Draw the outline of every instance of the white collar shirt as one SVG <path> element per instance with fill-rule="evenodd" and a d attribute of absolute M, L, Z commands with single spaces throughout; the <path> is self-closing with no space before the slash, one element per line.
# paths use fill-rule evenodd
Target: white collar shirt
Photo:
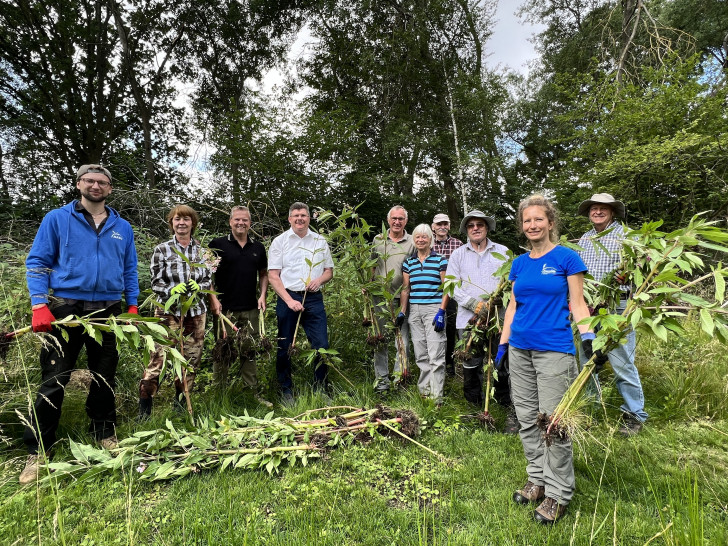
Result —
<path fill-rule="evenodd" d="M 497 253 L 505 257 L 508 249 L 503 245 L 498 244 L 488 239 L 485 252 L 481 254 L 474 249 L 470 241 L 453 251 L 449 260 L 446 275 L 462 281 L 461 286 L 454 288 L 453 297 L 459 305 L 456 320 L 456 327 L 463 330 L 474 313 L 463 306 L 470 299 L 483 299 L 498 288 L 500 277 L 493 276 L 503 263 L 501 259 L 492 254 Z"/>
<path fill-rule="evenodd" d="M 324 237 L 309 229 L 304 237 L 299 237 L 291 228 L 274 239 L 270 247 L 268 255 L 268 270 L 280 270 L 280 277 L 284 287 L 288 290 L 295 291 L 303 291 L 310 280 L 320 277 L 326 268 L 333 268 L 334 264 L 328 244 Z"/>

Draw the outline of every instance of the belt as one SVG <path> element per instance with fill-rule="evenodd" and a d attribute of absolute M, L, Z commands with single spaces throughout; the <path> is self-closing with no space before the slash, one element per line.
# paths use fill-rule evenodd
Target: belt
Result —
<path fill-rule="evenodd" d="M 295 294 L 301 296 L 305 294 L 306 294 L 307 291 L 306 290 L 298 291 L 287 289 L 288 292 L 292 294 Z"/>

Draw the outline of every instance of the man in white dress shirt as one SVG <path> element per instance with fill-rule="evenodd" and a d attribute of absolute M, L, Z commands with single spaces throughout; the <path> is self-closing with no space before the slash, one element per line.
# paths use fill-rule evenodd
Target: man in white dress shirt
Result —
<path fill-rule="evenodd" d="M 276 311 L 278 323 L 278 344 L 276 366 L 277 377 L 283 401 L 290 404 L 293 400 L 293 386 L 289 353 L 300 313 L 300 322 L 313 349 L 328 348 L 327 320 L 321 291 L 321 287 L 333 278 L 333 262 L 328 244 L 323 237 L 309 229 L 310 213 L 307 205 L 297 201 L 290 206 L 288 219 L 291 228 L 274 239 L 269 250 L 268 268 L 269 283 L 278 296 Z M 314 389 L 325 389 L 327 385 L 327 364 L 317 357 L 314 363 Z"/>

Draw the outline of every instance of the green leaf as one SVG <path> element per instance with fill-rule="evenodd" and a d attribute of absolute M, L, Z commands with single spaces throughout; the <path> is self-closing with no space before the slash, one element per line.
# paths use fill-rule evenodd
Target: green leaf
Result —
<path fill-rule="evenodd" d="M 701 326 L 702 330 L 712 337 L 714 332 L 715 326 L 713 319 L 710 313 L 707 309 L 700 309 Z"/>
<path fill-rule="evenodd" d="M 721 269 L 717 269 L 713 272 L 715 283 L 715 299 L 717 302 L 722 304 L 725 298 L 725 280 Z"/>

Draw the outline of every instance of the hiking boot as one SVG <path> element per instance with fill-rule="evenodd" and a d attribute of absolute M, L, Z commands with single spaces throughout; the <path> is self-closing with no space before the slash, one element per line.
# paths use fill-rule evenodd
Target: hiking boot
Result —
<path fill-rule="evenodd" d="M 105 438 L 101 439 L 99 443 L 100 443 L 101 447 L 107 450 L 112 450 L 118 448 L 118 440 L 116 435 L 112 435 Z"/>
<path fill-rule="evenodd" d="M 521 504 L 535 503 L 541 501 L 545 495 L 545 486 L 538 486 L 529 480 L 521 489 L 514 492 L 513 496 L 513 500 L 518 503 Z"/>
<path fill-rule="evenodd" d="M 534 517 L 536 521 L 546 525 L 553 524 L 565 514 L 567 506 L 559 504 L 558 501 L 550 497 L 546 497 L 543 501 L 536 509 L 534 512 Z"/>
<path fill-rule="evenodd" d="M 19 482 L 22 486 L 37 481 L 39 473 L 39 466 L 45 463 L 44 459 L 38 454 L 29 454 L 27 457 L 25 466 L 19 477 Z"/>
<path fill-rule="evenodd" d="M 618 431 L 622 436 L 627 437 L 638 435 L 641 431 L 643 427 L 643 423 L 634 417 L 628 414 L 624 413 L 622 416 L 622 424 Z"/>
<path fill-rule="evenodd" d="M 503 433 L 515 435 L 519 433 L 520 429 L 520 424 L 516 415 L 515 410 L 513 406 L 509 406 L 507 410 L 504 428 Z"/>

